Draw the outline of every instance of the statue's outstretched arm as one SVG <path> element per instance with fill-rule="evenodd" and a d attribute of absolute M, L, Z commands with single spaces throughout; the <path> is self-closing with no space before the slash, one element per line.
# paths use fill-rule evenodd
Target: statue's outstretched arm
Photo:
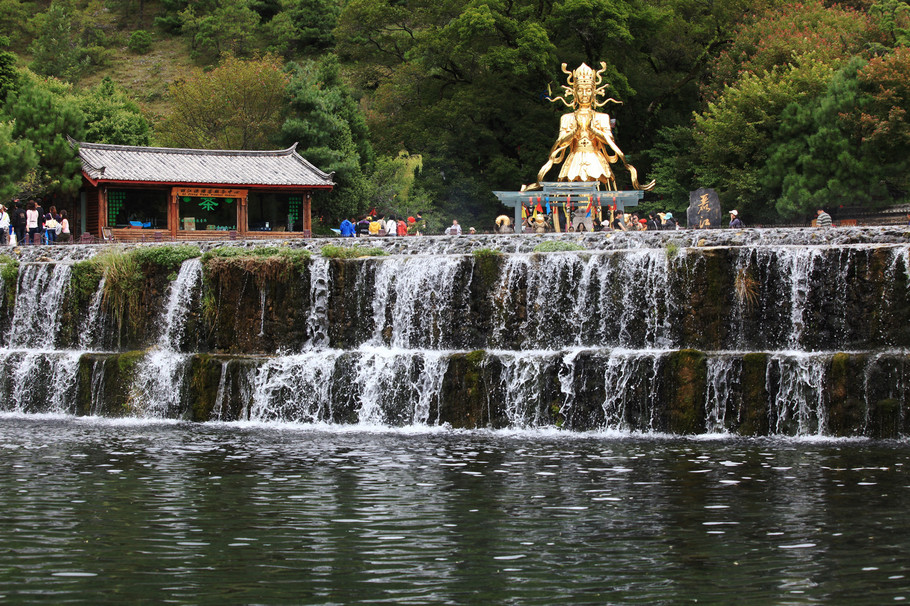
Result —
<path fill-rule="evenodd" d="M 539 186 L 547 172 L 556 164 L 562 163 L 566 151 L 569 147 L 569 142 L 562 145 L 555 145 L 551 151 L 547 162 L 543 166 L 538 173 L 535 185 Z"/>
<path fill-rule="evenodd" d="M 611 163 L 616 162 L 617 158 L 621 160 L 626 169 L 629 171 L 632 183 L 634 189 L 649 191 L 654 187 L 656 182 L 652 180 L 649 184 L 642 186 L 638 183 L 637 171 L 634 166 L 633 166 L 627 162 L 623 153 L 617 146 L 611 135 L 605 136 L 604 142 L 615 152 L 616 156 L 609 159 Z"/>
<path fill-rule="evenodd" d="M 569 114 L 562 119 L 559 135 L 549 154 L 548 160 L 542 167 L 538 173 L 536 182 L 522 187 L 522 191 L 534 189 L 539 189 L 545 175 L 554 165 L 562 162 L 564 158 L 566 151 L 570 146 L 575 136 L 576 124 L 573 114 Z"/>

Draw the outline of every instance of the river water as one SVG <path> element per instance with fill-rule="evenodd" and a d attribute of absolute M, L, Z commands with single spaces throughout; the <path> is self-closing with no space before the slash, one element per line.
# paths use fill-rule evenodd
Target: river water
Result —
<path fill-rule="evenodd" d="M 910 599 L 910 519 L 905 505 L 910 497 L 910 448 L 907 443 L 859 440 L 690 438 L 612 434 L 571 434 L 554 431 L 502 432 L 258 424 L 188 424 L 175 422 L 8 414 L 0 415 L 0 599 L 8 603 L 507 604 L 707 603 L 770 604 L 887 604 Z"/>

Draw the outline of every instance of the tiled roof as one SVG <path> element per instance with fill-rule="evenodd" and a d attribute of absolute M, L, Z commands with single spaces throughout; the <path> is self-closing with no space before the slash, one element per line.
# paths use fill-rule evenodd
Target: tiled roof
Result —
<path fill-rule="evenodd" d="M 296 145 L 284 150 L 268 151 L 208 150 L 111 145 L 69 141 L 78 148 L 84 174 L 92 181 L 155 182 L 186 184 L 198 183 L 232 185 L 295 186 L 333 186 L 332 174 L 323 172 L 296 153 Z"/>

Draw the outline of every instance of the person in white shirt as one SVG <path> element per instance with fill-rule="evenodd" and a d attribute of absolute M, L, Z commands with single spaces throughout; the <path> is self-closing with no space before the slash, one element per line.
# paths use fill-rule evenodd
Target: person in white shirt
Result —
<path fill-rule="evenodd" d="M 394 217 L 390 216 L 386 220 L 385 224 L 386 236 L 393 236 L 397 235 L 397 223 Z"/>
<path fill-rule="evenodd" d="M 0 205 L 0 245 L 5 246 L 8 244 L 9 229 L 10 225 L 10 218 L 4 205 Z"/>
<path fill-rule="evenodd" d="M 446 235 L 456 235 L 460 236 L 462 234 L 462 230 L 457 220 L 453 220 L 452 224 L 446 231 Z"/>
<path fill-rule="evenodd" d="M 60 211 L 60 217 L 61 233 L 58 239 L 61 242 L 66 242 L 70 241 L 71 237 L 71 233 L 69 224 L 67 211 L 65 209 Z"/>
<path fill-rule="evenodd" d="M 39 223 L 40 214 L 37 210 L 37 204 L 32 200 L 30 200 L 27 205 L 26 218 L 27 239 L 26 244 L 40 243 L 40 238 L 34 237 L 40 232 Z"/>

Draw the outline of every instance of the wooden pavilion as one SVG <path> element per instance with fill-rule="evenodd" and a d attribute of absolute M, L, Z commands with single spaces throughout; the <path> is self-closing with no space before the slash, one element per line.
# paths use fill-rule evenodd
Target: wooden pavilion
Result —
<path fill-rule="evenodd" d="M 285 150 L 261 151 L 209 150 L 95 144 L 70 140 L 77 148 L 82 164 L 83 185 L 76 215 L 83 233 L 92 233 L 95 237 L 123 241 L 152 240 L 201 240 L 311 237 L 312 193 L 319 191 L 330 191 L 334 185 L 333 174 L 321 171 L 299 155 L 295 145 Z"/>

